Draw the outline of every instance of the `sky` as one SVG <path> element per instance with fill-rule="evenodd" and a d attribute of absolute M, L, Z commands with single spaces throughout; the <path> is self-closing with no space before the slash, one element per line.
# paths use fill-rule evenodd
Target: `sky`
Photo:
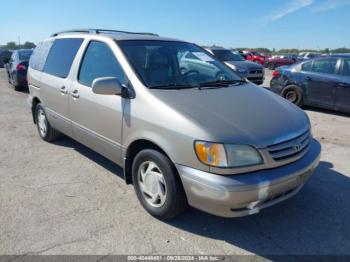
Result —
<path fill-rule="evenodd" d="M 159 35 L 184 40 L 202 45 L 217 45 L 227 47 L 263 47 L 279 49 L 283 48 L 318 49 L 344 47 L 350 48 L 350 0 L 225 0 L 24 0 L 12 0 L 10 1 L 1 1 L 0 32 L 0 44 L 5 44 L 10 41 L 22 42 L 29 41 L 36 43 L 48 37 L 55 32 L 75 28 L 98 28 L 148 32 L 158 33 Z"/>

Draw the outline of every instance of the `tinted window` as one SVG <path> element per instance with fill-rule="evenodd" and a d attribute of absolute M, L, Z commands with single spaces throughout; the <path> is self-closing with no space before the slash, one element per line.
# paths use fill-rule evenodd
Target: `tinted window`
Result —
<path fill-rule="evenodd" d="M 312 61 L 308 61 L 310 62 L 306 62 L 302 64 L 302 71 L 311 71 L 311 69 Z"/>
<path fill-rule="evenodd" d="M 312 59 L 313 58 L 319 57 L 320 55 L 321 54 L 311 53 L 308 55 L 308 58 Z"/>
<path fill-rule="evenodd" d="M 235 54 L 231 51 L 227 50 L 213 50 L 213 52 L 216 58 L 217 58 L 221 61 L 244 61 L 244 59 L 241 55 Z"/>
<path fill-rule="evenodd" d="M 337 59 L 332 58 L 334 59 L 323 59 L 315 60 L 312 67 L 312 71 L 318 73 L 322 73 L 333 74 L 337 71 L 336 70 Z"/>
<path fill-rule="evenodd" d="M 350 58 L 347 58 L 343 60 L 344 62 L 343 61 L 343 66 L 342 75 L 346 76 L 350 76 Z"/>
<path fill-rule="evenodd" d="M 79 82 L 87 86 L 92 86 L 92 82 L 97 78 L 104 77 L 117 77 L 122 84 L 127 84 L 127 79 L 120 65 L 117 61 L 113 53 L 107 44 L 100 42 L 95 41 L 91 41 L 88 46 L 87 50 L 85 52 L 83 60 L 80 69 L 78 78 Z"/>
<path fill-rule="evenodd" d="M 67 77 L 71 67 L 72 63 L 77 52 L 82 43 L 83 39 L 74 38 L 70 39 L 56 39 L 53 44 L 48 55 L 44 68 L 44 72 L 63 78 Z"/>
<path fill-rule="evenodd" d="M 32 50 L 28 50 L 24 51 L 19 51 L 19 60 L 24 61 L 29 61 L 29 59 L 33 52 Z"/>
<path fill-rule="evenodd" d="M 49 40 L 51 41 L 47 41 L 41 42 L 37 45 L 32 54 L 29 61 L 29 66 L 33 69 L 41 71 L 43 71 L 43 70 L 46 60 L 48 53 L 52 45 L 53 41 L 54 40 Z"/>

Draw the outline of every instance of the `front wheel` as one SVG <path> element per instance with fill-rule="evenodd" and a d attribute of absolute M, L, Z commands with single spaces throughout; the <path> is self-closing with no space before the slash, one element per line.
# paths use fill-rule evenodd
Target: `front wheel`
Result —
<path fill-rule="evenodd" d="M 50 123 L 49 123 L 44 109 L 42 105 L 40 103 L 36 105 L 35 114 L 35 118 L 38 131 L 39 134 L 42 139 L 49 142 L 56 140 L 60 135 L 58 131 L 51 127 Z"/>
<path fill-rule="evenodd" d="M 133 161 L 132 172 L 134 188 L 139 201 L 149 214 L 157 218 L 165 220 L 175 217 L 184 211 L 187 206 L 187 201 L 183 187 L 179 176 L 175 168 L 169 158 L 162 153 L 153 149 L 145 149 L 138 153 Z"/>

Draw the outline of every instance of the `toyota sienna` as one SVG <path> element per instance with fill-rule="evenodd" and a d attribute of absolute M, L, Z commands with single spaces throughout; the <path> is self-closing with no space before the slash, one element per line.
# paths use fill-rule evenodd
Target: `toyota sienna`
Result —
<path fill-rule="evenodd" d="M 152 215 L 161 219 L 171 218 L 184 211 L 188 205 L 218 216 L 231 217 L 243 216 L 256 213 L 262 209 L 292 197 L 300 190 L 318 165 L 321 150 L 320 145 L 312 136 L 309 119 L 303 111 L 293 104 L 273 93 L 247 81 L 219 61 L 208 52 L 194 44 L 178 40 L 160 37 L 150 33 L 137 33 L 109 30 L 74 30 L 56 33 L 36 47 L 30 60 L 28 75 L 30 93 L 28 101 L 40 137 L 46 141 L 54 141 L 61 133 L 69 136 L 123 167 L 125 183 L 133 184 L 140 203 Z M 190 60 L 200 60 L 205 66 L 200 67 Z M 183 60 L 185 54 L 192 59 Z"/>

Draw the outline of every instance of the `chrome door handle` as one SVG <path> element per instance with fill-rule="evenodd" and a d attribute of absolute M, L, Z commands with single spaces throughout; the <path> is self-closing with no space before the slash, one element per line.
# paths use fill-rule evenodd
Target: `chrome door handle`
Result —
<path fill-rule="evenodd" d="M 65 86 L 62 86 L 60 89 L 61 94 L 65 94 L 64 95 L 68 93 L 68 91 Z"/>
<path fill-rule="evenodd" d="M 79 94 L 78 90 L 74 90 L 71 94 L 73 98 L 77 98 L 75 99 L 79 98 Z"/>

